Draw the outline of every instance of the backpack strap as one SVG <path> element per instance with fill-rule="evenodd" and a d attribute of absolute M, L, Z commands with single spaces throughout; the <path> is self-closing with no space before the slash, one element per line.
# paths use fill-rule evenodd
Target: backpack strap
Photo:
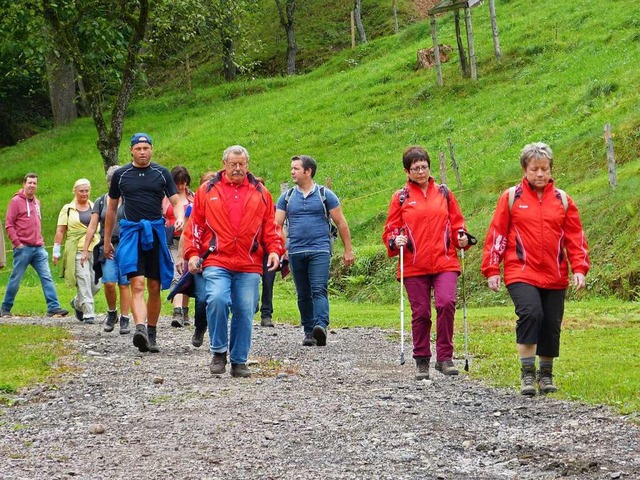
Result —
<path fill-rule="evenodd" d="M 399 190 L 398 199 L 400 207 L 403 205 L 407 198 L 409 198 L 409 189 L 406 185 L 401 189 Z"/>
<path fill-rule="evenodd" d="M 513 205 L 515 201 L 520 195 L 517 191 L 518 186 L 513 186 L 508 189 L 508 200 L 509 210 L 511 213 Z M 562 203 L 565 213 L 568 209 L 568 198 L 567 194 L 563 190 L 556 188 L 555 191 L 557 196 Z"/>
<path fill-rule="evenodd" d="M 285 212 L 286 212 L 288 208 L 288 204 L 291 197 L 294 191 L 294 188 L 296 187 L 292 187 L 287 190 L 287 191 L 284 198 L 285 206 Z"/>

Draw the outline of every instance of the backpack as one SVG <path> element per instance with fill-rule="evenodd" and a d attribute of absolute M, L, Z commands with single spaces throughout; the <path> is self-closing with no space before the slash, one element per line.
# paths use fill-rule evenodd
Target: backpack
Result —
<path fill-rule="evenodd" d="M 518 186 L 513 186 L 508 189 L 508 200 L 509 212 L 511 213 L 513 205 L 516 199 L 520 196 L 522 192 L 518 191 Z M 565 214 L 568 209 L 568 200 L 566 192 L 560 189 L 556 188 L 555 187 L 555 191 L 558 197 L 558 194 L 564 208 Z"/>
<path fill-rule="evenodd" d="M 409 188 L 405 185 L 400 191 L 398 198 L 399 204 L 401 208 L 403 204 L 409 196 Z M 447 206 L 449 206 L 449 202 L 450 198 L 449 190 L 446 184 L 441 184 L 436 188 L 438 188 L 438 192 L 442 194 L 446 198 L 447 202 Z"/>
<path fill-rule="evenodd" d="M 326 187 L 321 185 L 318 188 L 319 192 L 322 202 L 325 214 L 326 220 L 329 226 L 329 233 L 331 248 L 332 253 L 333 251 L 333 242 L 337 239 L 338 235 L 338 229 L 333 221 L 330 216 L 329 211 L 327 204 L 326 193 Z M 296 187 L 292 187 L 287 190 L 284 198 L 285 206 L 285 212 L 287 209 L 289 200 L 293 193 Z"/>

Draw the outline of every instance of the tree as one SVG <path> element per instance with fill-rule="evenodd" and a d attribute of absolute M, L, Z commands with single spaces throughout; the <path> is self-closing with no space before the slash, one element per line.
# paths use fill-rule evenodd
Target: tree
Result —
<path fill-rule="evenodd" d="M 361 14 L 362 7 L 361 4 L 361 0 L 354 0 L 354 14 L 356 26 L 362 44 L 367 43 L 366 35 L 362 21 Z"/>
<path fill-rule="evenodd" d="M 46 58 L 47 76 L 54 126 L 59 126 L 72 123 L 77 117 L 77 110 L 75 101 L 76 97 L 76 89 L 73 65 L 58 55 L 57 52 L 51 51 Z"/>
<path fill-rule="evenodd" d="M 51 29 L 55 46 L 64 60 L 73 65 L 84 86 L 92 118 L 98 133 L 97 147 L 102 157 L 105 170 L 118 163 L 118 151 L 122 136 L 125 113 L 135 85 L 142 46 L 149 21 L 149 0 L 128 1 L 110 0 L 85 0 L 78 2 L 67 0 L 42 0 L 43 16 Z M 111 111 L 110 128 L 105 120 L 104 109 L 110 99 L 112 104 Z"/>
<path fill-rule="evenodd" d="M 280 23 L 285 31 L 287 38 L 287 74 L 292 75 L 296 73 L 296 60 L 297 46 L 295 37 L 294 22 L 294 14 L 296 6 L 295 0 L 275 0 L 279 15 Z M 283 1 L 285 2 L 283 6 Z"/>

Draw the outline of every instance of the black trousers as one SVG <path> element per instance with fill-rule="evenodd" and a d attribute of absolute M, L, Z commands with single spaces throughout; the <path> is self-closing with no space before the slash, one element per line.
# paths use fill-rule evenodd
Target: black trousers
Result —
<path fill-rule="evenodd" d="M 261 317 L 267 317 L 271 318 L 273 313 L 273 291 L 275 279 L 277 271 L 273 271 L 269 272 L 267 269 L 268 254 L 263 257 L 262 289 L 261 298 L 261 305 L 260 307 Z"/>
<path fill-rule="evenodd" d="M 564 313 L 564 302 L 567 290 L 558 290 L 544 289 L 522 282 L 518 282 L 506 286 L 515 306 L 515 312 L 518 317 L 516 324 L 516 339 L 518 344 L 537 344 L 536 355 L 548 357 L 559 357 L 559 352 L 561 325 Z"/>

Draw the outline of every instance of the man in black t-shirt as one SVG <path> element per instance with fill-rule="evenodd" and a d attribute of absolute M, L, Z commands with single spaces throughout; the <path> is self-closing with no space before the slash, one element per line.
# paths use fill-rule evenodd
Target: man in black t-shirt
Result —
<path fill-rule="evenodd" d="M 184 209 L 178 200 L 177 188 L 169 172 L 165 167 L 151 162 L 153 147 L 151 137 L 144 133 L 136 133 L 131 140 L 132 163 L 120 168 L 114 173 L 108 193 L 104 251 L 105 258 L 114 258 L 113 247 L 110 239 L 113 231 L 118 203 L 118 199 L 122 196 L 123 218 L 120 223 L 120 241 L 115 258 L 122 274 L 126 274 L 130 280 L 132 293 L 132 311 L 136 328 L 132 343 L 142 352 L 159 352 L 156 342 L 156 327 L 161 308 L 160 290 L 169 288 L 173 275 L 173 262 L 167 246 L 162 211 L 162 203 L 164 196 L 168 197 L 173 206 L 176 220 L 175 228 L 182 228 L 184 223 Z M 147 280 L 148 299 L 145 304 L 145 276 Z"/>

